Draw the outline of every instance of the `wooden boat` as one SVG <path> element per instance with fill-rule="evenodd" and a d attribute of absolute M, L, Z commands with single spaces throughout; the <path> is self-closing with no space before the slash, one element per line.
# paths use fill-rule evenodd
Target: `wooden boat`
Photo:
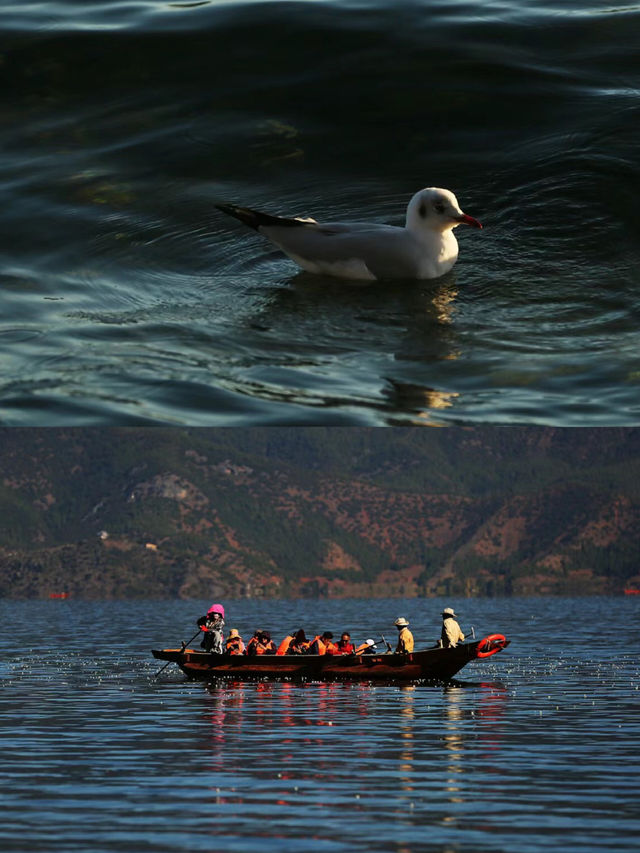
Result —
<path fill-rule="evenodd" d="M 190 679 L 209 680 L 218 677 L 230 677 L 236 679 L 257 679 L 368 680 L 381 679 L 387 681 L 449 680 L 471 661 L 488 657 L 506 648 L 510 641 L 500 634 L 494 634 L 481 640 L 463 644 L 447 649 L 438 646 L 409 654 L 337 655 L 258 655 L 254 656 L 215 654 L 187 648 L 152 650 L 155 659 L 176 663 Z"/>

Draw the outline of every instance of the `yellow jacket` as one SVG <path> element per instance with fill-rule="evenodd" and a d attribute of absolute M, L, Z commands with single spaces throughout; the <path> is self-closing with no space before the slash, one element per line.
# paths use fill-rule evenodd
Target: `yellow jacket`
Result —
<path fill-rule="evenodd" d="M 414 639 L 412 634 L 408 628 L 404 627 L 399 633 L 398 642 L 396 649 L 396 653 L 412 653 L 414 648 Z"/>

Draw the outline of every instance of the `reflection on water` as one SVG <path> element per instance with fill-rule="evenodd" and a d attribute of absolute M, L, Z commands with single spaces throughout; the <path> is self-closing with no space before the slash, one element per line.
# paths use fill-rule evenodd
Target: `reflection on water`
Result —
<path fill-rule="evenodd" d="M 6 850 L 156 850 L 166 853 L 210 848 L 243 853 L 250 849 L 329 851 L 453 851 L 489 853 L 505 849 L 534 853 L 560 848 L 598 853 L 635 851 L 639 825 L 637 811 L 640 732 L 637 711 L 640 670 L 635 648 L 640 640 L 636 596 L 600 599 L 475 599 L 469 605 L 480 634 L 499 627 L 513 642 L 503 654 L 469 664 L 462 679 L 444 685 L 214 681 L 209 685 L 188 682 L 175 666 L 154 679 L 158 668 L 148 649 L 168 636 L 180 636 L 204 602 L 155 602 L 152 609 L 135 602 L 0 602 L 0 619 L 6 630 L 0 639 L 0 744 L 7 768 L 0 787 L 7 815 L 0 828 L 0 845 Z M 348 624 L 360 637 L 375 611 L 397 613 L 398 601 L 243 601 L 232 603 L 239 624 L 288 624 L 293 607 L 308 624 Z M 416 641 L 422 645 L 433 638 L 432 610 L 409 602 Z M 608 630 L 612 611 L 627 628 L 624 635 L 612 636 Z"/>
<path fill-rule="evenodd" d="M 448 285 L 440 285 L 432 300 L 438 322 L 444 324 L 449 324 L 452 322 L 454 310 L 454 301 L 458 291 L 450 284 Z M 456 356 L 447 356 L 451 358 Z"/>
<path fill-rule="evenodd" d="M 460 803 L 464 801 L 460 793 L 460 781 L 456 775 L 464 772 L 464 758 L 463 753 L 464 741 L 461 723 L 463 719 L 463 707 L 461 703 L 461 687 L 446 687 L 444 690 L 446 703 L 445 708 L 445 721 L 443 738 L 445 751 L 443 758 L 446 769 L 445 789 L 450 803 Z M 445 822 L 455 821 L 455 815 L 449 815 L 444 818 Z"/>
<path fill-rule="evenodd" d="M 400 745 L 401 751 L 399 757 L 399 763 L 401 789 L 406 792 L 414 791 L 413 776 L 414 748 L 414 729 L 413 725 L 415 716 L 415 685 L 406 685 L 401 688 L 404 705 L 401 709 L 399 719 L 401 740 Z"/>
<path fill-rule="evenodd" d="M 390 383 L 387 392 L 391 409 L 395 410 L 400 406 L 405 412 L 414 414 L 411 419 L 403 419 L 404 425 L 412 424 L 417 425 L 433 426 L 442 425 L 442 421 L 438 419 L 438 410 L 449 409 L 459 395 L 454 392 L 440 391 L 417 386 L 397 383 Z"/>

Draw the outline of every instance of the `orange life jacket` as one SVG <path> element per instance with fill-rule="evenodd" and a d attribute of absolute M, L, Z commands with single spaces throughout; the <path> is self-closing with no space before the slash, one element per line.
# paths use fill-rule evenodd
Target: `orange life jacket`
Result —
<path fill-rule="evenodd" d="M 275 643 L 271 639 L 267 642 L 263 642 L 258 640 L 255 646 L 255 654 L 260 655 L 275 653 L 276 651 Z"/>
<path fill-rule="evenodd" d="M 242 655 L 244 651 L 245 647 L 243 641 L 238 635 L 237 637 L 229 637 L 227 640 L 225 645 L 227 653 L 234 655 Z"/>
<path fill-rule="evenodd" d="M 294 639 L 294 635 L 287 635 L 280 644 L 277 650 L 276 655 L 283 655 L 287 654 L 289 647 Z"/>
<path fill-rule="evenodd" d="M 288 650 L 289 653 L 298 654 L 306 654 L 308 651 L 311 645 L 309 641 L 305 641 L 295 645 L 291 643 Z"/>
<path fill-rule="evenodd" d="M 337 653 L 337 645 L 329 639 L 322 639 L 320 635 L 317 635 L 311 643 L 310 646 L 317 644 L 318 654 L 320 655 Z"/>
<path fill-rule="evenodd" d="M 258 643 L 258 639 L 254 636 L 247 642 L 245 653 L 248 655 L 256 654 L 256 647 Z"/>

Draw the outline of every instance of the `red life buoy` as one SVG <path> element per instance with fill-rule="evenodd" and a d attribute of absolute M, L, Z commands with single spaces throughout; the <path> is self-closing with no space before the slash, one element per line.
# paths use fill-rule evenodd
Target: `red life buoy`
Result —
<path fill-rule="evenodd" d="M 509 644 L 504 635 L 500 634 L 492 634 L 482 639 L 478 644 L 476 651 L 476 658 L 486 658 L 504 649 Z"/>

